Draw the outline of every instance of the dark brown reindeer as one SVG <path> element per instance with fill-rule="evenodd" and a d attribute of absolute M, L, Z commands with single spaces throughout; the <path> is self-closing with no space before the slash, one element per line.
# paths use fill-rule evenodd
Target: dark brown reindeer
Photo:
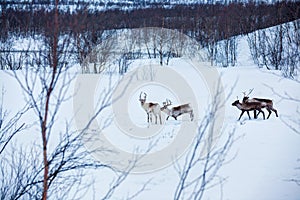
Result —
<path fill-rule="evenodd" d="M 166 102 L 163 102 L 163 107 L 161 107 L 161 111 L 165 112 L 168 116 L 166 119 L 167 121 L 170 116 L 177 120 L 177 117 L 185 113 L 189 113 L 190 115 L 191 121 L 193 121 L 194 117 L 193 110 L 190 104 L 185 104 L 173 107 L 170 109 L 167 107 L 173 104 L 172 103 L 169 99 L 166 99 Z"/>
<path fill-rule="evenodd" d="M 147 122 L 151 121 L 152 123 L 152 113 L 155 117 L 155 124 L 157 124 L 157 119 L 159 116 L 160 122 L 160 124 L 162 124 L 161 115 L 161 109 L 159 104 L 158 103 L 146 102 L 146 100 L 147 94 L 145 92 L 141 92 L 139 98 L 139 100 L 141 103 L 142 108 L 146 111 L 147 115 Z M 144 96 L 142 99 L 142 94 L 144 94 Z"/>
<path fill-rule="evenodd" d="M 271 114 L 273 110 L 274 113 L 275 112 L 276 117 L 278 117 L 278 115 L 277 111 L 273 106 L 273 101 L 269 99 L 261 98 L 249 98 L 249 94 L 254 90 L 252 89 L 250 89 L 248 94 L 246 96 L 246 92 L 243 92 L 244 96 L 242 101 L 244 102 L 242 103 L 247 103 L 258 102 L 262 103 L 263 107 L 266 108 L 269 114 L 268 114 L 267 118 L 268 120 Z M 258 118 L 257 117 L 259 113 L 256 116 L 256 111 L 254 111 L 254 118 Z"/>
<path fill-rule="evenodd" d="M 258 115 L 261 112 L 263 115 L 263 119 L 265 119 L 265 115 L 263 111 L 262 110 L 263 106 L 264 107 L 263 103 L 259 102 L 239 102 L 239 100 L 237 100 L 231 104 L 233 105 L 231 106 L 236 106 L 238 109 L 242 111 L 238 119 L 239 121 L 244 113 L 245 112 L 247 112 L 249 119 L 251 119 L 249 112 L 250 111 L 257 111 L 255 110 L 259 111 Z"/>

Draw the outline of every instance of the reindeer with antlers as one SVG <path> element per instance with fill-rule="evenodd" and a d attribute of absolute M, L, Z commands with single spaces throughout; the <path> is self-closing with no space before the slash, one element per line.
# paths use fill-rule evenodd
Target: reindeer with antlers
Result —
<path fill-rule="evenodd" d="M 249 119 L 251 119 L 249 112 L 250 111 L 254 111 L 258 110 L 259 111 L 258 115 L 261 111 L 263 114 L 263 119 L 265 119 L 265 115 L 263 111 L 262 110 L 263 105 L 262 104 L 261 102 L 239 102 L 239 100 L 237 100 L 231 104 L 233 105 L 231 106 L 236 106 L 238 109 L 242 111 L 238 119 L 239 121 L 244 113 L 245 112 L 247 112 Z"/>
<path fill-rule="evenodd" d="M 267 119 L 269 118 L 272 112 L 272 110 L 275 114 L 277 118 L 278 116 L 277 110 L 273 107 L 273 101 L 269 99 L 261 98 L 249 98 L 249 96 L 252 92 L 254 89 L 253 87 L 252 90 L 251 88 L 246 96 L 246 92 L 243 92 L 244 96 L 243 99 L 243 103 L 259 102 L 262 103 L 264 108 L 266 108 L 269 114 L 268 113 Z M 258 118 L 257 117 L 259 113 L 256 116 L 256 112 L 254 110 L 254 118 Z"/>
<path fill-rule="evenodd" d="M 146 100 L 147 94 L 145 92 L 141 92 L 139 98 L 139 100 L 141 103 L 142 108 L 146 111 L 147 115 L 147 122 L 151 121 L 152 123 L 152 113 L 155 117 L 155 124 L 157 124 L 157 119 L 159 116 L 160 122 L 160 124 L 162 124 L 161 117 L 161 109 L 159 104 L 158 103 L 146 102 Z M 144 96 L 142 99 L 142 94 L 144 94 Z"/>
<path fill-rule="evenodd" d="M 242 102 L 239 102 L 239 99 L 232 103 L 232 106 L 235 106 L 242 111 L 238 120 L 240 120 L 240 119 L 244 113 L 246 111 L 250 120 L 251 118 L 249 114 L 249 111 L 254 111 L 254 118 L 258 118 L 256 117 L 260 114 L 259 113 L 263 113 L 263 119 L 265 119 L 265 115 L 263 111 L 262 112 L 262 108 L 266 108 L 268 110 L 269 114 L 267 118 L 267 119 L 269 118 L 271 114 L 271 110 L 275 112 L 275 113 L 278 118 L 277 110 L 273 108 L 273 101 L 269 99 L 254 98 L 250 99 L 249 100 L 249 95 L 253 90 L 254 88 L 248 91 L 250 92 L 246 95 L 246 92 L 243 92 L 244 96 Z M 259 111 L 257 114 L 256 116 L 256 111 Z"/>
<path fill-rule="evenodd" d="M 174 107 L 173 107 L 170 109 L 167 107 L 173 104 L 172 103 L 169 99 L 166 99 L 166 102 L 163 102 L 163 108 L 162 106 L 161 111 L 165 112 L 168 116 L 166 119 L 167 121 L 170 116 L 177 120 L 177 117 L 185 113 L 189 113 L 190 115 L 191 121 L 193 121 L 194 116 L 192 106 L 191 108 L 190 104 L 185 104 Z"/>

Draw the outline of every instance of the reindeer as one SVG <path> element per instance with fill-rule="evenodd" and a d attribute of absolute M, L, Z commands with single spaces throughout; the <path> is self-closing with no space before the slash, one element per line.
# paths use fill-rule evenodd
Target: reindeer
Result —
<path fill-rule="evenodd" d="M 191 108 L 190 104 L 185 104 L 174 107 L 173 107 L 170 109 L 167 107 L 173 104 L 172 103 L 169 99 L 166 99 L 166 102 L 163 102 L 163 107 L 161 107 L 161 111 L 165 112 L 168 116 L 166 119 L 167 121 L 170 116 L 177 120 L 177 117 L 185 113 L 189 113 L 190 115 L 191 121 L 193 121 L 194 116 L 192 106 Z"/>
<path fill-rule="evenodd" d="M 263 111 L 261 110 L 266 106 L 261 102 L 239 102 L 239 100 L 237 100 L 231 104 L 233 105 L 231 106 L 235 106 L 243 112 L 240 115 L 238 120 L 242 119 L 241 118 L 245 111 L 246 112 L 247 112 L 249 119 L 251 119 L 250 114 L 249 116 L 249 111 L 253 111 L 257 110 L 259 111 L 258 115 L 261 111 L 263 115 L 263 119 L 265 119 L 265 115 Z"/>
<path fill-rule="evenodd" d="M 267 118 L 268 120 L 271 114 L 273 110 L 274 113 L 275 112 L 276 117 L 278 117 L 278 115 L 277 110 L 273 108 L 273 101 L 269 99 L 255 98 L 251 98 L 251 99 L 247 96 L 243 98 L 243 103 L 247 103 L 258 102 L 262 103 L 263 105 L 267 110 L 269 114 L 268 114 Z M 255 116 L 257 117 L 257 116 L 259 113 Z"/>
<path fill-rule="evenodd" d="M 249 94 L 253 91 L 254 87 L 253 89 L 250 89 L 248 94 L 246 96 L 246 92 L 243 92 L 244 96 L 242 102 L 243 100 L 243 103 L 259 102 L 263 104 L 263 105 L 267 110 L 269 114 L 268 115 L 267 119 L 269 119 L 270 115 L 271 115 L 272 111 L 275 112 L 277 118 L 278 116 L 277 110 L 273 108 L 273 101 L 269 99 L 259 98 L 249 98 Z M 256 113 L 254 110 L 254 118 L 257 118 L 257 116 L 259 113 L 256 115 Z"/>
<path fill-rule="evenodd" d="M 159 104 L 158 103 L 154 103 L 150 102 L 146 103 L 146 99 L 147 95 L 145 92 L 141 92 L 139 98 L 140 103 L 141 101 L 141 105 L 146 112 L 147 114 L 147 121 L 149 124 L 149 118 L 152 123 L 152 114 L 154 115 L 156 120 L 155 119 L 155 124 L 157 124 L 157 119 L 159 116 L 160 122 L 160 124 L 162 124 L 161 115 L 161 109 Z M 142 98 L 142 94 L 144 94 L 144 98 Z"/>

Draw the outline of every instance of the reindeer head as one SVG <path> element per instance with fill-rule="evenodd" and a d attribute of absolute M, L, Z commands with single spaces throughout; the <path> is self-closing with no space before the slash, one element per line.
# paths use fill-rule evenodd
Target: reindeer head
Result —
<path fill-rule="evenodd" d="M 240 103 L 238 99 L 232 103 L 232 106 L 236 106 Z"/>
<path fill-rule="evenodd" d="M 237 99 L 232 103 L 232 106 L 237 106 L 240 102 L 239 101 L 239 97 L 237 95 Z"/>
<path fill-rule="evenodd" d="M 162 111 L 166 109 L 167 109 L 168 106 L 172 105 L 172 102 L 168 99 L 166 99 L 166 102 L 163 102 L 163 107 L 161 107 L 161 109 Z"/>
<path fill-rule="evenodd" d="M 249 98 L 248 96 L 244 96 L 242 102 L 246 102 Z"/>
<path fill-rule="evenodd" d="M 141 92 L 139 97 L 139 101 L 141 102 L 142 106 L 146 101 L 147 94 L 145 92 Z M 142 94 L 144 94 L 144 98 L 142 98 Z"/>

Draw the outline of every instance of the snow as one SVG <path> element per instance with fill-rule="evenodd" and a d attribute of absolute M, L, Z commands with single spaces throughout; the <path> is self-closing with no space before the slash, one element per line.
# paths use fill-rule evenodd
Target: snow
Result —
<path fill-rule="evenodd" d="M 296 134 L 283 123 L 282 119 L 287 116 L 293 119 L 299 119 L 299 113 L 296 112 L 300 105 L 299 101 L 282 98 L 273 92 L 283 95 L 288 94 L 300 101 L 300 82 L 280 77 L 280 72 L 263 69 L 255 66 L 250 56 L 250 52 L 245 38 L 240 38 L 239 47 L 238 63 L 235 67 L 223 68 L 216 68 L 223 84 L 226 97 L 224 124 L 225 131 L 230 128 L 235 127 L 235 142 L 227 157 L 230 161 L 222 167 L 218 175 L 227 179 L 222 186 L 222 194 L 219 187 L 210 188 L 205 194 L 205 199 L 244 200 L 296 200 L 300 198 L 300 187 L 294 183 L 287 180 L 299 177 L 299 173 L 296 169 L 299 165 L 299 157 L 300 135 Z M 127 100 L 122 104 L 126 106 L 125 111 L 116 112 L 113 105 L 106 110 L 97 117 L 97 122 L 103 125 L 105 117 L 110 116 L 114 122 L 103 128 L 104 136 L 111 145 L 129 154 L 138 147 L 140 152 L 146 151 L 151 144 L 157 143 L 149 153 L 156 156 L 151 161 L 161 164 L 144 171 L 130 175 L 117 191 L 113 199 L 122 199 L 135 192 L 148 180 L 152 180 L 145 191 L 139 195 L 136 199 L 172 199 L 176 184 L 178 180 L 177 174 L 170 162 L 178 152 L 183 156 L 193 134 L 186 133 L 184 138 L 179 131 L 181 127 L 191 127 L 200 123 L 211 100 L 210 82 L 201 72 L 197 71 L 190 60 L 181 58 L 171 59 L 170 64 L 162 69 L 170 74 L 165 74 L 166 82 L 161 77 L 160 82 L 139 80 L 133 81 L 132 90 L 127 93 Z M 171 119 L 165 121 L 166 115 L 162 114 L 163 125 L 148 125 L 146 121 L 146 114 L 138 101 L 140 90 L 148 93 L 147 100 L 161 103 L 167 98 L 171 99 L 174 106 L 191 101 L 197 100 L 193 103 L 196 119 L 191 123 L 188 116 L 180 117 L 178 121 Z M 244 91 L 248 92 L 250 88 L 255 88 L 250 96 L 272 99 L 279 114 L 278 119 L 273 112 L 269 119 L 263 120 L 261 115 L 256 119 L 249 120 L 246 114 L 242 117 L 241 121 L 237 121 L 240 111 L 231 105 L 238 95 L 241 100 Z M 21 90 L 12 77 L 2 71 L 0 75 L 0 88 L 5 88 L 4 103 L 5 107 L 13 113 L 21 107 L 23 99 Z M 108 186 L 111 174 L 106 171 L 99 170 L 94 176 L 95 180 L 95 191 L 101 194 L 103 188 Z M 99 75 L 99 82 L 97 79 L 93 102 L 96 109 L 100 92 L 108 88 L 103 86 L 112 77 L 107 75 Z M 136 61 L 131 65 L 129 73 L 134 72 L 143 65 L 156 68 L 152 60 L 142 59 Z M 63 105 L 61 115 L 64 119 L 77 113 L 72 106 L 72 99 Z M 181 150 L 179 147 L 169 154 L 162 152 L 174 144 L 181 145 L 187 144 Z M 73 81 L 70 90 L 70 94 L 77 93 Z M 178 90 L 181 82 L 191 87 Z M 20 137 L 20 141 L 28 139 L 26 135 Z M 168 162 L 163 160 L 165 155 L 169 155 Z M 207 67 L 207 63 L 197 63 L 203 67 Z M 116 76 L 113 81 L 120 81 L 120 77 Z M 113 157 L 106 157 L 107 161 Z M 29 115 L 27 120 L 32 120 Z M 218 82 L 214 78 L 213 83 Z M 174 72 L 173 76 L 168 76 Z M 180 162 L 183 158 L 178 158 Z M 119 117 L 121 121 L 117 121 Z"/>
<path fill-rule="evenodd" d="M 289 129 L 281 120 L 281 116 L 292 116 L 299 119 L 296 109 L 300 104 L 291 100 L 286 100 L 274 94 L 271 88 L 276 89 L 276 92 L 280 94 L 288 93 L 293 95 L 296 99 L 300 99 L 300 94 L 294 91 L 299 91 L 300 87 L 298 82 L 288 79 L 283 79 L 278 72 L 270 71 L 256 67 L 247 63 L 246 66 L 238 66 L 230 68 L 219 68 L 218 71 L 222 74 L 221 78 L 225 89 L 227 95 L 233 87 L 231 94 L 226 102 L 225 123 L 228 127 L 236 126 L 235 137 L 239 138 L 234 144 L 227 159 L 233 158 L 230 162 L 222 167 L 219 175 L 228 179 L 223 186 L 223 199 L 229 199 L 236 200 L 241 199 L 245 200 L 249 199 L 278 200 L 284 199 L 297 200 L 300 196 L 300 187 L 294 183 L 286 180 L 294 177 L 298 177 L 296 168 L 299 167 L 299 154 L 300 136 Z M 140 199 L 173 199 L 170 195 L 174 189 L 175 184 L 178 180 L 175 172 L 173 166 L 169 166 L 160 170 L 145 174 L 134 175 L 129 178 L 127 183 L 121 187 L 121 192 L 128 192 L 136 189 L 148 179 L 153 178 L 151 186 L 137 198 Z M 250 96 L 255 96 L 272 99 L 279 114 L 278 119 L 273 112 L 268 120 L 263 120 L 261 115 L 256 119 L 249 120 L 246 114 L 242 117 L 241 122 L 237 121 L 240 112 L 236 107 L 232 107 L 231 103 L 235 100 L 237 95 L 241 99 L 243 91 L 247 91 L 252 88 L 254 89 Z M 136 106 L 134 111 L 129 111 L 131 119 L 137 123 L 146 125 L 146 117 L 142 109 Z M 187 68 L 189 66 L 183 59 L 174 60 L 170 67 L 181 72 L 186 71 L 184 75 L 191 74 Z M 169 91 L 159 90 L 157 85 L 150 88 L 142 87 L 145 91 L 159 91 L 157 96 L 151 97 L 150 101 L 160 99 L 161 95 L 170 95 Z M 204 199 L 220 199 L 220 189 L 217 187 L 207 191 Z M 187 121 L 181 122 L 170 120 L 163 126 L 171 126 L 176 127 L 183 123 L 191 123 Z M 132 101 L 136 103 L 138 93 L 136 90 L 133 94 L 129 104 L 130 109 L 134 107 Z M 176 138 L 176 135 L 171 135 L 172 137 L 163 144 L 159 144 L 159 150 Z M 196 85 L 203 80 L 199 79 L 189 78 L 191 84 Z M 206 95 L 199 95 L 199 91 L 202 87 L 195 86 L 198 100 Z M 199 107 L 200 112 L 204 109 Z M 171 98 L 175 99 L 175 95 Z M 132 113 L 136 113 L 133 117 Z M 180 71 L 179 68 L 184 69 Z"/>
<path fill-rule="evenodd" d="M 279 76 L 271 72 L 256 68 L 242 68 L 238 70 L 232 68 L 225 70 L 223 82 L 230 84 L 230 79 L 238 79 L 237 85 L 232 92 L 232 102 L 234 99 L 234 95 L 242 95 L 241 91 L 247 91 L 249 87 L 255 88 L 251 96 L 269 97 L 274 100 L 274 108 L 278 109 L 279 118 L 276 118 L 274 113 L 271 114 L 270 119 L 266 120 L 262 120 L 261 116 L 256 120 L 249 120 L 245 113 L 241 123 L 234 121 L 238 118 L 239 112 L 236 108 L 228 107 L 226 114 L 227 123 L 237 123 L 236 135 L 242 136 L 234 146 L 233 151 L 237 151 L 237 157 L 231 162 L 223 168 L 221 174 L 228 177 L 228 181 L 224 186 L 224 195 L 225 199 L 298 199 L 300 196 L 300 189 L 296 184 L 286 181 L 292 177 L 295 177 L 296 169 L 300 164 L 296 162 L 300 155 L 298 149 L 300 136 L 288 129 L 284 123 L 280 120 L 282 116 L 292 116 L 299 118 L 295 110 L 300 104 L 289 100 L 283 100 L 279 97 L 273 94 L 270 87 L 274 88 L 278 93 L 283 94 L 284 92 L 295 95 L 299 99 L 299 93 L 295 94 L 299 89 L 299 83 L 287 79 L 283 79 Z"/>

